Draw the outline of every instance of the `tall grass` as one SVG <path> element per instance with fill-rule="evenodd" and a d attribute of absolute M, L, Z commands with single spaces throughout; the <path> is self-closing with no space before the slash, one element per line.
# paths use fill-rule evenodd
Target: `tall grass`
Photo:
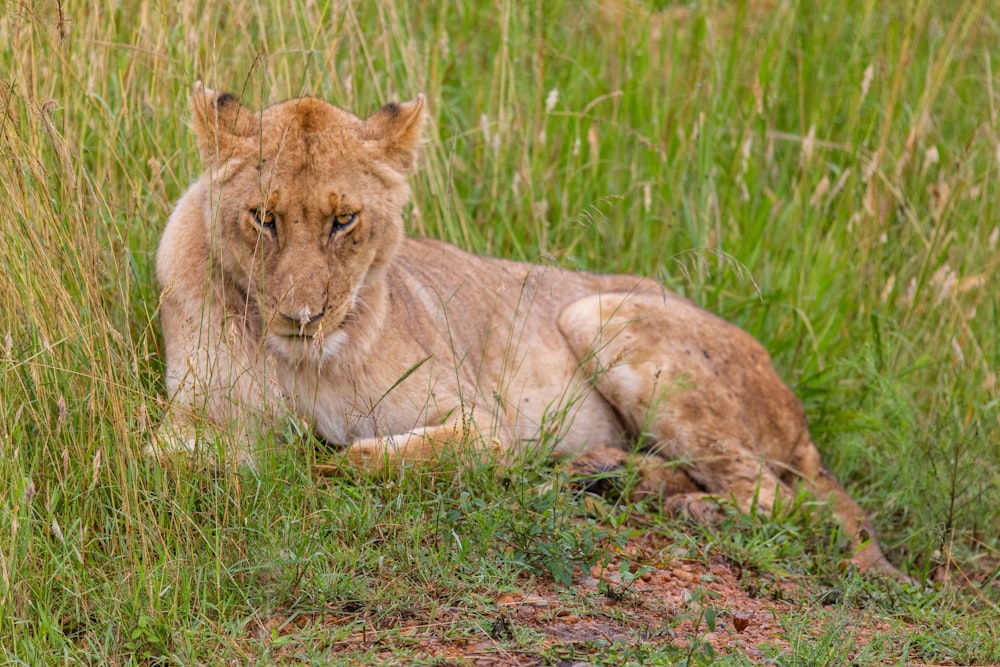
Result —
<path fill-rule="evenodd" d="M 440 237 L 479 252 L 598 271 L 630 271 L 654 276 L 754 333 L 771 350 L 782 374 L 807 404 L 815 438 L 829 463 L 874 516 L 893 557 L 918 573 L 959 572 L 982 583 L 995 603 L 1000 465 L 998 250 L 998 7 L 992 0 L 684 3 L 640 0 L 414 3 L 246 2 L 238 9 L 212 2 L 27 2 L 0 6 L 0 480 L 0 644 L 4 658 L 24 664 L 151 659 L 200 662 L 263 656 L 251 641 L 275 607 L 319 601 L 391 616 L 402 607 L 445 605 L 537 562 L 592 551 L 605 535 L 597 525 L 577 537 L 566 526 L 567 501 L 525 492 L 537 482 L 530 469 L 503 484 L 471 473 L 416 476 L 393 485 L 345 478 L 318 485 L 309 471 L 314 442 L 300 434 L 256 475 L 163 470 L 140 455 L 163 409 L 153 256 L 171 204 L 201 169 L 186 124 L 193 81 L 233 90 L 254 107 L 300 94 L 318 95 L 364 115 L 389 100 L 428 94 L 432 116 L 408 222 L 412 233 Z"/>

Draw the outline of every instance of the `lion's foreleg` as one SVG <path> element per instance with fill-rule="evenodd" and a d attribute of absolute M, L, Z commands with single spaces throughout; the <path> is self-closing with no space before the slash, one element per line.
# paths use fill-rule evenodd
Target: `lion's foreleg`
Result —
<path fill-rule="evenodd" d="M 356 441 L 346 451 L 347 458 L 357 466 L 370 471 L 389 471 L 410 464 L 438 463 L 452 456 L 477 455 L 486 454 L 492 456 L 502 453 L 504 445 L 469 419 L 433 426 L 423 427 L 399 434 L 367 438 Z"/>
<path fill-rule="evenodd" d="M 164 297 L 161 310 L 166 350 L 166 381 L 169 405 L 163 420 L 146 452 L 162 460 L 203 451 L 211 457 L 239 464 L 252 463 L 251 444 L 264 428 L 272 425 L 287 414 L 282 390 L 266 372 L 265 355 L 261 345 L 252 342 L 236 320 L 226 320 L 219 305 L 192 299 L 190 305 L 177 300 L 168 292 Z"/>

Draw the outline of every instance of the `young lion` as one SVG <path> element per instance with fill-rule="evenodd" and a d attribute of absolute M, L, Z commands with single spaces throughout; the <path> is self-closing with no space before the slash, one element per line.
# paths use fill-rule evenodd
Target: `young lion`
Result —
<path fill-rule="evenodd" d="M 256 112 L 198 83 L 192 101 L 194 130 L 207 171 L 181 198 L 165 229 L 157 257 L 171 414 L 156 440 L 158 453 L 196 447 L 199 429 L 228 430 L 245 443 L 256 429 L 292 414 L 305 421 L 326 441 L 345 444 L 349 458 L 365 468 L 434 459 L 448 447 L 480 445 L 503 452 L 555 441 L 554 452 L 598 466 L 619 465 L 638 440 L 643 490 L 662 494 L 673 508 L 697 516 L 711 515 L 712 496 L 732 497 L 743 512 L 755 505 L 767 511 L 797 483 L 830 500 L 856 546 L 854 557 L 860 567 L 890 571 L 866 516 L 823 465 L 809 435 L 801 405 L 776 374 L 765 350 L 749 335 L 647 279 L 624 275 L 597 275 L 476 256 L 435 240 L 404 238 L 402 210 L 409 196 L 406 175 L 413 165 L 424 122 L 424 98 L 386 106 L 365 121 L 318 99 L 298 98 Z"/>

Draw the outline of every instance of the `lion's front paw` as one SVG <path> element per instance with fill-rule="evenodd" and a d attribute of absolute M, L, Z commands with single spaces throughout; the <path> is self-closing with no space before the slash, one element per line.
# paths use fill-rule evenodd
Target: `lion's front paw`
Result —
<path fill-rule="evenodd" d="M 195 462 L 205 462 L 214 467 L 245 467 L 254 470 L 255 464 L 252 454 L 244 446 L 232 446 L 226 447 L 218 445 L 218 438 L 213 438 L 205 434 L 199 434 L 195 429 L 164 422 L 156 432 L 151 442 L 146 447 L 143 453 L 156 459 L 160 464 L 168 466 L 189 465 Z"/>
<path fill-rule="evenodd" d="M 181 429 L 165 422 L 156 431 L 152 440 L 144 449 L 144 453 L 162 463 L 166 464 L 181 457 L 191 457 L 197 450 L 197 436 L 193 430 Z"/>

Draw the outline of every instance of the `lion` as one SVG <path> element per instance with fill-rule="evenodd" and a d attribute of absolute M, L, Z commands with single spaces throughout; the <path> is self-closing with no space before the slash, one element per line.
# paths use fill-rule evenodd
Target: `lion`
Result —
<path fill-rule="evenodd" d="M 322 441 L 345 446 L 347 460 L 371 470 L 432 462 L 459 448 L 482 449 L 503 460 L 526 448 L 544 447 L 588 470 L 606 470 L 636 460 L 642 476 L 638 490 L 660 496 L 670 509 L 700 518 L 711 517 L 718 498 L 730 499 L 742 512 L 771 511 L 780 498 L 792 498 L 798 485 L 829 501 L 855 547 L 852 558 L 862 570 L 896 572 L 885 559 L 868 517 L 824 466 L 808 430 L 802 405 L 778 376 L 765 349 L 748 334 L 649 279 L 630 275 L 603 275 L 474 255 L 441 241 L 404 236 L 403 212 L 424 126 L 426 98 L 384 106 L 365 120 L 320 99 L 300 97 L 256 111 L 244 107 L 235 95 L 214 91 L 198 82 L 192 96 L 193 129 L 206 171 L 180 199 L 167 223 L 156 257 L 165 351 L 165 384 L 172 403 L 154 446 L 158 455 L 193 449 L 223 432 L 241 444 L 237 460 L 248 461 L 254 432 L 293 417 L 307 424 Z"/>

